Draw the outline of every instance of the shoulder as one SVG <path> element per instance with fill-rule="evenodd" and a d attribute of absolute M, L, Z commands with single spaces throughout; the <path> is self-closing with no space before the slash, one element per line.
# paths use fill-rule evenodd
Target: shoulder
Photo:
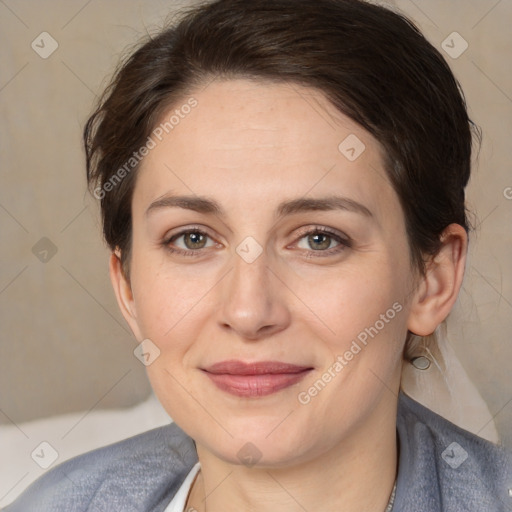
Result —
<path fill-rule="evenodd" d="M 35 482 L 12 504 L 6 508 L 4 512 L 79 512 L 91 510 L 111 510 L 114 502 L 117 510 L 129 511 L 163 511 L 197 460 L 197 456 L 193 442 L 176 424 L 172 423 L 93 451 L 69 460 L 50 470 Z"/>
<path fill-rule="evenodd" d="M 509 493 L 512 488 L 512 454 L 504 449 L 457 426 L 401 393 L 399 403 L 397 425 L 400 442 L 399 472 L 397 484 L 397 495 L 404 504 L 403 511 L 412 506 L 419 510 L 451 512 L 479 512 L 483 510 L 498 512 L 512 510 L 512 498 Z M 418 499 L 426 504 L 424 509 L 417 507 Z"/>

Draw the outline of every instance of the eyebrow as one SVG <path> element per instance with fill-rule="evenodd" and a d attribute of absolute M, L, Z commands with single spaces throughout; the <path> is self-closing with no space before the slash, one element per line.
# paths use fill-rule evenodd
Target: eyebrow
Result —
<path fill-rule="evenodd" d="M 214 200 L 206 197 L 194 196 L 179 196 L 165 195 L 151 203 L 145 213 L 147 217 L 152 212 L 156 210 L 175 207 L 192 210 L 204 214 L 214 214 L 220 216 L 225 216 L 224 212 L 221 206 Z"/>
<path fill-rule="evenodd" d="M 373 217 L 372 213 L 366 206 L 356 201 L 346 197 L 333 195 L 321 198 L 300 198 L 293 200 L 280 203 L 277 209 L 277 213 L 279 217 L 306 211 L 320 211 L 343 210 L 361 214 L 368 217 Z"/>
<path fill-rule="evenodd" d="M 341 210 L 354 212 L 372 218 L 373 214 L 367 207 L 360 203 L 347 197 L 332 195 L 331 196 L 319 198 L 300 198 L 287 201 L 280 203 L 276 209 L 276 213 L 278 217 L 282 217 L 293 214 L 312 211 L 324 211 Z M 165 195 L 152 202 L 147 209 L 145 213 L 147 217 L 151 212 L 162 209 L 176 207 L 194 211 L 204 214 L 212 214 L 221 217 L 225 217 L 226 215 L 224 210 L 216 200 L 207 197 L 190 195 L 186 196 L 181 196 Z"/>

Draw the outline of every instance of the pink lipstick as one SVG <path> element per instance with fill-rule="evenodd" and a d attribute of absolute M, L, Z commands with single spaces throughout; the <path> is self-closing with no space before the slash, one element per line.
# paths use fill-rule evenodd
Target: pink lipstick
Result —
<path fill-rule="evenodd" d="M 234 360 L 229 360 L 214 364 L 202 370 L 218 388 L 233 395 L 241 397 L 260 397 L 269 395 L 300 382 L 313 368 L 274 361 L 265 361 L 250 363 Z"/>

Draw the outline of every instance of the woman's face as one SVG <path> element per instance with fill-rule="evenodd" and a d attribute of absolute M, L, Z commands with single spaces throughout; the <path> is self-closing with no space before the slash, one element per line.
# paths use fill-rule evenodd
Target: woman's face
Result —
<path fill-rule="evenodd" d="M 400 374 L 401 356 L 407 329 L 413 283 L 403 214 L 397 197 L 385 174 L 380 146 L 370 134 L 336 110 L 315 90 L 282 84 L 265 84 L 241 80 L 217 81 L 193 95 L 198 104 L 179 120 L 146 156 L 139 171 L 132 204 L 133 236 L 128 320 L 139 341 L 149 339 L 161 352 L 147 369 L 154 390 L 172 418 L 205 449 L 224 460 L 240 464 L 247 456 L 269 467 L 297 463 L 321 455 L 349 440 L 378 430 L 380 422 L 394 418 Z M 181 106 L 175 105 L 166 118 Z"/>

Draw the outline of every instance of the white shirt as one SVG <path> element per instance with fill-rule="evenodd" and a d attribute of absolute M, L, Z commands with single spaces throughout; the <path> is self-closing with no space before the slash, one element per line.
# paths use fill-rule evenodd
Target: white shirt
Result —
<path fill-rule="evenodd" d="M 200 469 L 200 464 L 198 461 L 193 467 L 180 487 L 175 495 L 172 500 L 167 507 L 164 512 L 186 512 L 185 507 L 188 495 L 190 491 L 193 481 Z"/>

